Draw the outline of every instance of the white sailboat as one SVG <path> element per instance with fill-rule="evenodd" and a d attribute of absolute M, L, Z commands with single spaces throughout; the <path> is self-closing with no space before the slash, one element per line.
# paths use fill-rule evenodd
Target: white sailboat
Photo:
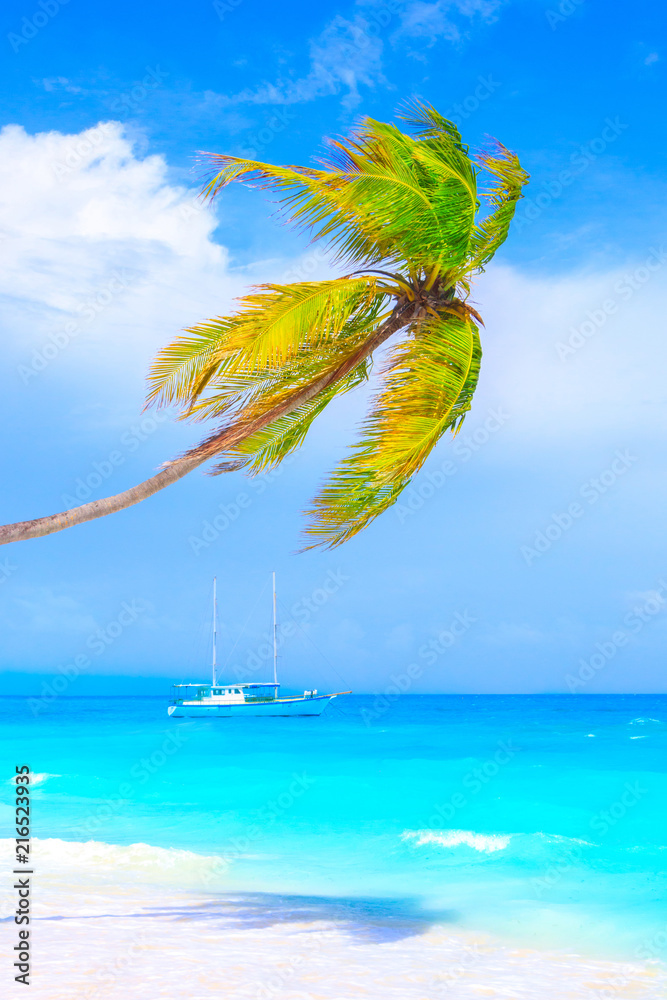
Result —
<path fill-rule="evenodd" d="M 352 692 L 338 692 L 320 695 L 316 690 L 304 691 L 302 696 L 280 696 L 277 672 L 277 627 L 275 571 L 273 577 L 273 681 L 244 683 L 220 684 L 217 677 L 217 577 L 213 580 L 213 632 L 212 683 L 175 684 L 171 703 L 167 706 L 168 715 L 176 718 L 193 717 L 284 716 L 311 716 L 320 715 L 332 699 Z"/>

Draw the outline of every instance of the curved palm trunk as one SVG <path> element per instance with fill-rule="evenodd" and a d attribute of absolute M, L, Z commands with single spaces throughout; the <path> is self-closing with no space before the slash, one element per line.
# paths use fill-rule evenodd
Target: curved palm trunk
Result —
<path fill-rule="evenodd" d="M 63 512 L 31 520 L 0 526 L 0 545 L 43 536 L 113 513 L 134 505 L 151 496 L 180 479 L 215 455 L 233 448 L 277 419 L 289 413 L 347 374 L 411 319 L 415 318 L 417 310 L 414 303 L 399 301 L 391 315 L 357 351 L 332 371 L 299 390 L 282 403 L 250 423 L 241 422 L 218 432 L 184 455 L 168 463 L 160 472 L 134 487 L 113 496 L 90 502 Z"/>

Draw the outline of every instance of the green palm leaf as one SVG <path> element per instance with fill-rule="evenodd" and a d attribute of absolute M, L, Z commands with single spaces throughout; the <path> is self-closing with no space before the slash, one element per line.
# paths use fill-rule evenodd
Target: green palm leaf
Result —
<path fill-rule="evenodd" d="M 223 415 L 235 406 L 274 406 L 280 392 L 288 393 L 300 382 L 333 365 L 379 322 L 386 297 L 384 286 L 375 275 L 281 286 L 265 285 L 240 301 L 241 309 L 236 315 L 212 320 L 188 330 L 158 355 L 149 374 L 150 400 L 165 406 L 177 399 L 188 399 L 189 405 L 183 415 L 200 419 Z"/>
<path fill-rule="evenodd" d="M 450 314 L 431 318 L 418 326 L 413 335 L 393 351 L 385 368 L 381 390 L 375 398 L 360 441 L 353 447 L 314 502 L 310 511 L 311 523 L 305 533 L 317 543 L 335 547 L 354 535 L 395 502 L 399 494 L 422 465 L 436 443 L 447 430 L 457 431 L 470 406 L 479 375 L 481 348 L 477 327 L 471 320 Z"/>
<path fill-rule="evenodd" d="M 244 466 L 252 473 L 256 473 L 274 468 L 285 458 L 301 445 L 314 420 L 336 396 L 354 389 L 368 379 L 369 360 L 365 360 L 345 377 L 290 413 L 272 422 L 267 428 L 245 440 L 238 450 L 239 467 Z"/>
<path fill-rule="evenodd" d="M 364 276 L 285 285 L 263 285 L 255 293 L 240 300 L 240 309 L 235 318 L 227 344 L 230 350 L 243 356 L 244 360 L 260 367 L 278 367 L 305 348 L 314 348 L 338 336 L 353 314 L 370 312 L 375 316 L 384 296 L 381 283 L 376 276 Z"/>
<path fill-rule="evenodd" d="M 430 266 L 435 259 L 446 261 L 448 267 L 464 259 L 477 205 L 476 171 L 460 145 L 445 131 L 438 140 L 419 142 L 390 125 L 367 118 L 351 138 L 330 143 L 330 169 L 318 171 L 292 167 L 286 168 L 227 156 L 209 155 L 210 162 L 223 166 L 205 189 L 211 197 L 232 181 L 246 179 L 282 193 L 281 203 L 290 221 L 311 230 L 314 239 L 327 239 L 340 257 L 355 263 L 364 262 L 369 266 L 380 263 L 408 262 L 411 269 Z"/>
<path fill-rule="evenodd" d="M 391 352 L 360 437 L 313 503 L 307 534 L 314 545 L 335 546 L 353 536 L 393 503 L 447 430 L 456 433 L 472 401 L 479 374 L 481 348 L 475 312 L 466 303 L 472 275 L 482 270 L 505 239 L 527 176 L 516 155 L 498 143 L 473 160 L 455 125 L 430 106 L 412 101 L 400 111 L 409 132 L 367 117 L 345 138 L 331 141 L 318 168 L 272 165 L 249 159 L 206 154 L 217 171 L 204 191 L 211 198 L 233 181 L 244 181 L 275 192 L 288 220 L 326 242 L 339 258 L 360 269 L 347 276 L 324 281 L 260 286 L 240 300 L 235 313 L 192 327 L 158 356 L 150 376 L 150 399 L 159 403 L 182 402 L 184 417 L 225 420 L 223 428 L 246 429 L 219 469 L 244 466 L 250 474 L 275 466 L 302 443 L 314 420 L 338 394 L 354 389 L 367 378 L 371 352 L 385 326 L 395 333 L 402 327 L 389 318 L 402 302 L 415 305 L 407 321 L 407 335 Z M 491 180 L 482 196 L 490 210 L 478 221 L 480 175 Z"/>
<path fill-rule="evenodd" d="M 147 403 L 163 406 L 196 398 L 225 356 L 225 345 L 229 332 L 230 320 L 219 317 L 190 328 L 161 350 L 154 360 L 147 378 L 148 388 Z"/>
<path fill-rule="evenodd" d="M 485 194 L 493 210 L 473 231 L 470 248 L 470 266 L 481 269 L 493 256 L 508 234 L 511 222 L 514 216 L 518 200 L 522 197 L 522 190 L 529 179 L 529 175 L 521 166 L 517 156 L 496 141 L 492 151 L 480 154 L 478 158 L 483 167 L 497 180 Z"/>
<path fill-rule="evenodd" d="M 191 326 L 158 354 L 148 377 L 148 404 L 178 406 L 181 418 L 218 422 L 207 438 L 135 488 L 60 514 L 0 528 L 0 543 L 45 534 L 136 504 L 216 456 L 224 458 L 217 471 L 243 467 L 251 474 L 277 465 L 301 444 L 314 421 L 337 395 L 354 389 L 366 380 L 375 350 L 396 337 L 359 441 L 349 452 L 313 503 L 308 534 L 313 545 L 337 546 L 367 525 L 394 502 L 446 431 L 456 432 L 470 407 L 478 378 L 481 355 L 477 313 L 467 304 L 473 276 L 483 270 L 506 238 L 527 176 L 516 155 L 498 143 L 474 160 L 455 125 L 429 105 L 412 101 L 399 114 L 408 130 L 366 117 L 348 136 L 328 143 L 327 158 L 317 167 L 272 165 L 248 158 L 204 153 L 215 172 L 202 194 L 212 198 L 236 180 L 274 192 L 285 218 L 327 244 L 352 273 L 323 281 L 260 285 L 240 300 L 235 312 Z M 480 191 L 485 204 L 480 215 Z"/>
<path fill-rule="evenodd" d="M 338 200 L 342 210 L 355 222 L 363 207 L 363 223 L 369 215 L 380 231 L 377 235 L 378 260 L 406 263 L 413 269 L 431 265 L 435 255 L 457 263 L 464 257 L 477 203 L 475 173 L 468 159 L 452 144 L 447 156 L 438 156 L 436 151 L 402 133 L 394 126 L 367 119 L 351 140 L 331 144 L 336 156 L 333 166 L 338 166 L 347 184 L 341 189 Z M 339 252 L 356 260 L 357 250 L 356 233 L 342 228 L 337 238 Z M 336 232 L 337 220 L 332 220 L 330 232 Z"/>

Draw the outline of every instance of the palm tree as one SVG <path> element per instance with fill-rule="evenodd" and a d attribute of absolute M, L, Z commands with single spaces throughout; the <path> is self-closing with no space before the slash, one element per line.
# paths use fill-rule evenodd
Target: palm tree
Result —
<path fill-rule="evenodd" d="M 471 404 L 480 368 L 479 314 L 468 303 L 471 276 L 480 272 L 506 238 L 523 185 L 529 180 L 516 155 L 497 142 L 473 159 L 454 125 L 429 106 L 413 102 L 401 111 L 410 133 L 367 117 L 346 139 L 330 142 L 328 158 L 319 168 L 283 167 L 225 155 L 205 154 L 217 172 L 202 193 L 210 199 L 232 181 L 246 181 L 277 192 L 287 220 L 324 241 L 350 270 L 344 277 L 282 285 L 262 284 L 241 300 L 237 312 L 190 328 L 158 354 L 149 376 L 149 404 L 179 406 L 181 418 L 218 421 L 215 432 L 146 481 L 122 493 L 51 516 L 0 527 L 0 543 L 40 536 L 126 508 L 156 493 L 216 455 L 224 459 L 213 471 L 246 468 L 251 474 L 274 467 L 301 444 L 315 418 L 335 398 L 367 381 L 374 352 L 393 335 L 402 333 L 382 360 L 378 383 L 360 436 L 313 502 L 306 534 L 311 545 L 335 546 L 353 536 L 394 502 L 446 430 L 457 432 Z M 480 174 L 489 180 L 482 207 L 477 183 Z"/>

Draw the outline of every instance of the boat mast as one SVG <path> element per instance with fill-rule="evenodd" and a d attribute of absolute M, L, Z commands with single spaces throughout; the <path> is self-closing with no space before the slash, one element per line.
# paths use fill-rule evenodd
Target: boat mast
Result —
<path fill-rule="evenodd" d="M 217 633 L 217 578 L 214 576 L 213 587 L 213 641 L 212 664 L 212 685 L 217 686 L 217 659 L 216 655 Z"/>
<path fill-rule="evenodd" d="M 274 570 L 273 575 L 273 656 L 274 678 L 274 683 L 277 687 L 278 682 L 277 679 L 277 627 L 276 604 L 276 575 Z"/>

